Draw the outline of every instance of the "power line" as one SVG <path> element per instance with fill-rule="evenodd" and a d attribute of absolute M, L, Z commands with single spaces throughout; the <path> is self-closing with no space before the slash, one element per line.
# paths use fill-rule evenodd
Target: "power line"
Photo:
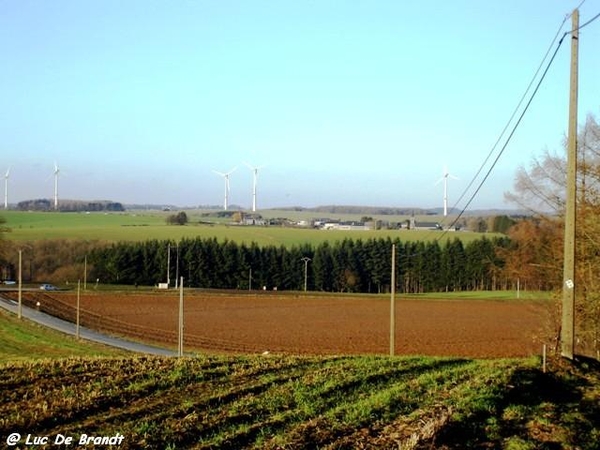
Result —
<path fill-rule="evenodd" d="M 572 17 L 574 11 L 580 9 L 583 4 L 584 4 L 586 0 L 582 0 L 579 5 L 575 8 L 574 8 L 572 12 L 566 16 L 565 20 L 566 20 Z"/>
<path fill-rule="evenodd" d="M 592 18 L 577 28 L 565 33 L 565 35 L 578 31 L 582 29 L 600 17 L 600 13 L 598 13 Z"/>
<path fill-rule="evenodd" d="M 529 107 L 536 95 L 550 68 L 566 35 L 567 36 L 570 32 L 565 32 L 559 41 L 559 42 L 535 88 L 525 106 L 518 119 L 514 125 L 504 144 L 479 184 L 459 214 L 451 224 L 449 228 L 452 228 L 457 222 L 477 195 L 486 181 L 502 155 L 506 149 Z M 447 233 L 446 229 L 443 234 L 439 238 L 443 237 Z"/>
<path fill-rule="evenodd" d="M 526 105 L 512 129 L 507 139 L 490 167 L 472 195 L 459 214 L 453 221 L 448 228 L 452 228 L 462 216 L 479 192 L 505 150 L 538 91 L 562 44 L 566 36 L 585 27 L 600 17 L 600 12 L 596 15 L 576 29 L 565 32 L 560 39 L 558 45 L 537 84 Z M 499 137 L 481 166 L 455 205 L 459 203 L 474 183 L 487 163 L 508 127 L 512 121 L 530 89 L 559 34 L 565 22 L 572 14 L 565 17 L 558 30 L 550 46 L 526 90 L 510 118 Z M 444 233 L 437 239 L 441 239 L 447 232 L 445 229 Z M 586 1 L 584 0 L 580 3 L 582 4 Z"/>
<path fill-rule="evenodd" d="M 519 101 L 490 151 L 481 165 L 467 186 L 454 204 L 453 209 L 459 204 L 475 182 L 493 154 L 501 140 L 505 134 L 525 99 L 544 64 L 565 23 L 570 16 L 566 16 L 560 25 L 555 35 L 546 52 L 528 85 L 521 97 Z M 451 226 L 453 226 L 456 222 L 455 220 Z"/>

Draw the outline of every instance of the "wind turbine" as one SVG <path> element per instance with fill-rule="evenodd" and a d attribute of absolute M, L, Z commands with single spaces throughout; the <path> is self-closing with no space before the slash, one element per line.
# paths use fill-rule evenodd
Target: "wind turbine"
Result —
<path fill-rule="evenodd" d="M 55 169 L 54 170 L 54 209 L 58 211 L 58 179 L 60 170 L 56 162 L 54 164 Z"/>
<path fill-rule="evenodd" d="M 252 207 L 252 211 L 256 213 L 256 202 L 257 186 L 258 170 L 264 167 L 265 166 L 261 166 L 255 167 L 247 163 L 244 164 L 253 172 L 253 186 Z"/>
<path fill-rule="evenodd" d="M 448 183 L 448 178 L 452 178 L 453 179 L 458 180 L 458 178 L 450 174 L 446 166 L 444 166 L 444 170 L 442 178 L 438 180 L 435 184 L 439 184 L 442 180 L 444 182 L 444 186 L 443 209 L 443 214 L 445 218 L 447 216 L 448 204 L 448 191 L 447 187 Z"/>
<path fill-rule="evenodd" d="M 10 167 L 9 167 L 6 172 L 4 176 L 5 182 L 4 191 L 4 209 L 7 210 L 8 208 L 8 181 L 10 174 Z"/>
<path fill-rule="evenodd" d="M 229 177 L 231 173 L 235 171 L 237 168 L 236 166 L 228 172 L 224 173 L 213 170 L 213 172 L 223 177 L 225 181 L 225 187 L 224 206 L 224 210 L 228 210 L 228 203 L 230 187 Z"/>

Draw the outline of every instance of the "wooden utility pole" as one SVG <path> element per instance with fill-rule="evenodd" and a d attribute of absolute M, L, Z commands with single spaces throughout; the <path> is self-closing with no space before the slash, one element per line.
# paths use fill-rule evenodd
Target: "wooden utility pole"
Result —
<path fill-rule="evenodd" d="M 395 283 L 395 251 L 396 247 L 394 243 L 392 246 L 391 275 L 391 288 L 390 311 L 390 337 L 389 348 L 390 356 L 395 356 Z"/>
<path fill-rule="evenodd" d="M 77 291 L 76 312 L 76 337 L 79 341 L 80 337 L 80 292 L 81 284 L 80 280 L 78 280 Z"/>
<path fill-rule="evenodd" d="M 562 316 L 561 335 L 561 355 L 566 358 L 573 359 L 574 351 L 574 320 L 575 280 L 575 263 L 576 251 L 575 247 L 576 213 L 577 158 L 577 119 L 578 97 L 578 66 L 579 10 L 575 9 L 572 15 L 570 86 L 569 119 L 567 153 L 567 183 L 565 221 L 564 250 L 563 281 Z"/>
<path fill-rule="evenodd" d="M 180 291 L 179 300 L 179 306 L 178 329 L 178 356 L 181 357 L 183 356 L 183 351 L 184 329 L 184 305 L 183 288 L 184 280 L 181 276 L 179 286 Z"/>
<path fill-rule="evenodd" d="M 18 253 L 19 256 L 18 261 L 19 266 L 18 269 L 18 318 L 21 319 L 22 317 L 22 250 L 19 250 Z"/>

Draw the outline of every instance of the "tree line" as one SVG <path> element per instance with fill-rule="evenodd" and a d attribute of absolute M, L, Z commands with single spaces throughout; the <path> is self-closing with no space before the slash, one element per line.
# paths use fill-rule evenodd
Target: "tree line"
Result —
<path fill-rule="evenodd" d="M 95 212 L 99 211 L 118 212 L 126 211 L 125 210 L 124 206 L 119 202 L 101 200 L 97 201 L 69 200 L 62 199 L 58 205 L 58 210 L 62 212 Z M 54 209 L 54 203 L 49 199 L 34 199 L 21 201 L 17 205 L 17 209 L 21 211 L 50 211 Z"/>
<path fill-rule="evenodd" d="M 392 244 L 396 246 L 396 269 L 397 291 L 409 293 L 455 291 L 486 289 L 504 289 L 510 287 L 510 281 L 502 276 L 503 261 L 498 255 L 497 248 L 505 248 L 510 244 L 507 238 L 484 238 L 464 244 L 458 237 L 441 244 L 437 241 L 423 242 L 403 242 L 398 239 L 382 238 L 363 240 L 346 239 L 332 243 L 326 242 L 315 247 L 308 244 L 290 247 L 280 246 L 261 246 L 230 241 L 219 242 L 216 238 L 184 239 L 178 242 L 153 240 L 142 242 L 122 242 L 92 250 L 87 260 L 92 270 L 91 277 L 100 279 L 102 283 L 152 285 L 169 280 L 173 283 L 177 277 L 183 277 L 186 286 L 200 288 L 229 289 L 262 289 L 303 290 L 305 281 L 308 290 L 335 292 L 378 293 L 390 290 Z"/>

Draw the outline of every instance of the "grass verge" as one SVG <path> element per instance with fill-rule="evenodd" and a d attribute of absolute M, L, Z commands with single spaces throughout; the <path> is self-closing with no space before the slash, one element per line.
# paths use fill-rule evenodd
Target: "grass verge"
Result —
<path fill-rule="evenodd" d="M 74 337 L 38 325 L 26 319 L 19 320 L 16 316 L 0 308 L 0 363 L 17 361 L 32 360 L 43 358 L 108 356 L 126 355 L 125 352 L 94 343 L 78 340 Z"/>

